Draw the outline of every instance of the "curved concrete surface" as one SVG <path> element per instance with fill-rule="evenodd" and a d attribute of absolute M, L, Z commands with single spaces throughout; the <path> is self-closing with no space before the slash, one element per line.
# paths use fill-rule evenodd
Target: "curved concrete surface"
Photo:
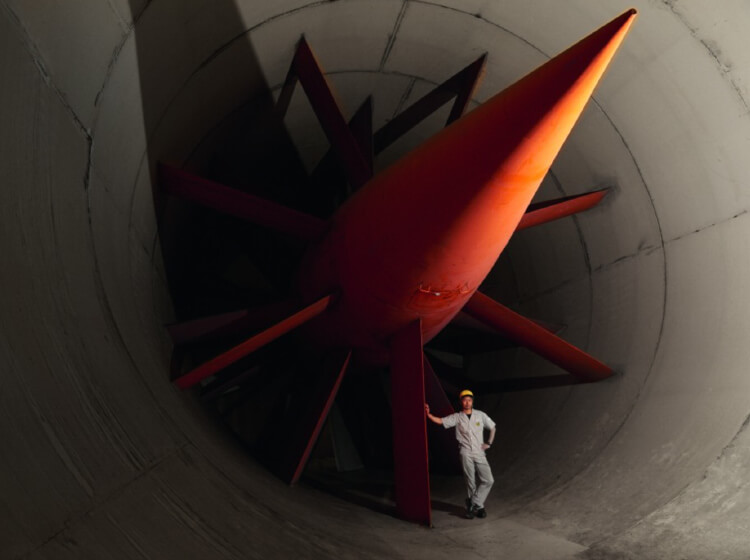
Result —
<path fill-rule="evenodd" d="M 2 255 L 0 431 L 0 555 L 4 558 L 381 558 L 515 557 L 520 558 L 745 558 L 750 556 L 750 492 L 744 470 L 750 460 L 750 377 L 746 373 L 750 319 L 748 248 L 750 225 L 748 84 L 750 67 L 746 38 L 750 17 L 746 2 L 578 0 L 406 0 L 236 0 L 81 0 L 71 3 L 0 0 L 0 198 Z M 164 159 L 198 166 L 220 130 L 258 91 L 279 89 L 299 35 L 306 34 L 350 114 L 370 92 L 374 94 L 376 125 L 487 50 L 487 73 L 474 101 L 481 101 L 633 4 L 640 17 L 542 188 L 540 198 L 572 194 L 607 184 L 615 189 L 603 205 L 584 215 L 525 232 L 514 239 L 486 290 L 536 317 L 566 325 L 562 335 L 618 368 L 618 376 L 602 384 L 477 399 L 502 426 L 490 458 L 498 481 L 488 504 L 490 517 L 469 523 L 437 509 L 431 532 L 306 488 L 287 488 L 255 464 L 203 412 L 194 400 L 168 383 L 170 345 L 162 327 L 172 316 L 156 230 L 150 183 L 155 160 Z M 326 149 L 322 135 L 303 97 L 296 94 L 287 124 L 304 161 L 310 164 Z M 524 352 L 483 356 L 468 364 L 474 375 L 491 377 L 511 360 L 521 372 L 548 371 L 550 366 Z M 441 126 L 436 115 L 383 155 L 382 166 Z M 460 501 L 449 483 L 440 499 Z"/>

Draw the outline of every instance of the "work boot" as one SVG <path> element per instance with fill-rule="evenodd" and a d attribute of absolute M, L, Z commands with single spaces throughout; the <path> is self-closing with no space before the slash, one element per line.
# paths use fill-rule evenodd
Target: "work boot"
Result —
<path fill-rule="evenodd" d="M 473 513 L 479 518 L 486 518 L 487 514 L 484 508 L 478 508 L 474 505 Z"/>

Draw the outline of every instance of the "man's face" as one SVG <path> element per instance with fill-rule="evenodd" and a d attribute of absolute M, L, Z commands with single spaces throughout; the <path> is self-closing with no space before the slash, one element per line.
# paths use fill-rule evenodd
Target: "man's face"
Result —
<path fill-rule="evenodd" d="M 473 398 L 470 396 L 466 396 L 461 399 L 463 410 L 472 410 L 473 406 Z"/>

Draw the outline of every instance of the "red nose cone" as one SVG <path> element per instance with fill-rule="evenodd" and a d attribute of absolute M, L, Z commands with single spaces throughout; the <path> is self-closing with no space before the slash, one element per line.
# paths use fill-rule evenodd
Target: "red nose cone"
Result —
<path fill-rule="evenodd" d="M 417 317 L 422 317 L 426 341 L 454 316 L 483 281 L 508 241 L 634 19 L 636 12 L 631 9 L 494 97 L 423 144 L 370 181 L 335 216 L 334 230 L 325 249 L 315 259 L 315 289 L 335 285 L 343 291 L 341 303 L 347 311 L 349 324 L 357 324 L 377 338 L 385 336 Z"/>

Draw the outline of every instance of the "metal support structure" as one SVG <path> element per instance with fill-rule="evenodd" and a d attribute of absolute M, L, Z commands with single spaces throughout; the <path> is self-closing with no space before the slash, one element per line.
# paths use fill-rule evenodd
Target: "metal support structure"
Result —
<path fill-rule="evenodd" d="M 582 381 L 591 382 L 609 378 L 613 373 L 611 368 L 532 321 L 527 319 L 480 292 L 475 292 L 464 308 L 464 312 L 492 327 L 508 338 L 529 349 L 562 368 Z"/>
<path fill-rule="evenodd" d="M 479 354 L 519 347 L 517 343 L 500 334 L 495 330 L 471 317 L 462 311 L 455 317 L 453 321 L 428 343 L 428 347 L 435 350 L 463 355 Z M 562 330 L 563 326 L 535 319 L 528 319 L 555 335 Z"/>
<path fill-rule="evenodd" d="M 515 231 L 517 232 L 521 230 L 543 224 L 587 210 L 599 204 L 607 194 L 609 189 L 603 189 L 579 195 L 577 195 L 531 204 L 528 208 L 526 212 L 521 219 Z"/>
<path fill-rule="evenodd" d="M 276 339 L 286 333 L 300 326 L 323 312 L 330 304 L 332 296 L 328 295 L 311 304 L 261 332 L 251 337 L 242 343 L 204 363 L 176 380 L 176 385 L 181 388 L 188 388 L 234 363 Z"/>
<path fill-rule="evenodd" d="M 201 394 L 200 398 L 205 402 L 214 400 L 226 394 L 230 389 L 242 387 L 252 380 L 257 381 L 263 368 L 259 365 L 254 366 L 238 374 L 227 380 L 220 380 L 208 386 L 205 391 Z M 258 385 L 254 384 L 254 388 Z"/>
<path fill-rule="evenodd" d="M 300 308 L 300 301 L 290 299 L 261 306 L 257 308 L 240 310 L 204 317 L 167 325 L 167 329 L 175 345 L 179 345 L 223 337 L 245 331 L 259 330 L 283 320 Z"/>
<path fill-rule="evenodd" d="M 351 357 L 351 351 L 337 351 L 323 361 L 317 374 L 314 388 L 302 410 L 295 414 L 293 431 L 289 438 L 290 444 L 280 467 L 282 477 L 291 484 L 295 484 L 299 479 L 307 463 L 313 448 L 319 436 L 337 394 Z"/>
<path fill-rule="evenodd" d="M 456 354 L 465 355 L 478 354 L 518 347 L 515 343 L 495 332 L 460 327 L 453 325 L 448 325 L 434 338 L 428 344 L 428 348 Z"/>
<path fill-rule="evenodd" d="M 167 329 L 175 345 L 179 345 L 206 338 L 216 336 L 216 333 L 231 329 L 248 316 L 248 310 L 239 310 L 167 325 Z"/>
<path fill-rule="evenodd" d="M 354 135 L 346 121 L 324 74 L 306 39 L 302 37 L 299 43 L 276 107 L 277 114 L 282 117 L 287 111 L 297 81 L 301 84 L 322 127 L 333 149 L 340 161 L 353 188 L 359 188 L 371 178 L 373 173 L 372 167 L 364 156 Z"/>
<path fill-rule="evenodd" d="M 484 71 L 487 55 L 485 53 L 475 61 L 435 88 L 392 119 L 374 134 L 374 153 L 379 154 L 402 136 L 436 111 L 454 97 L 456 97 L 446 124 L 449 125 L 463 115 L 473 94 L 480 82 Z"/>
<path fill-rule="evenodd" d="M 341 201 L 346 198 L 346 178 L 341 170 L 336 153 L 331 148 L 320 161 L 311 174 L 311 182 L 315 187 L 315 196 L 317 200 L 324 201 L 338 197 Z M 373 134 L 372 122 L 373 108 L 372 96 L 368 96 L 353 116 L 349 122 L 349 127 L 370 169 L 374 168 Z"/>
<path fill-rule="evenodd" d="M 424 410 L 425 396 L 425 382 L 421 327 L 421 321 L 417 320 L 409 324 L 396 333 L 391 342 L 391 392 L 393 427 L 394 471 L 396 499 L 396 506 L 399 516 L 404 519 L 429 526 L 431 525 L 431 512 L 426 418 Z"/>
<path fill-rule="evenodd" d="M 487 395 L 511 392 L 516 392 L 566 386 L 575 385 L 583 383 L 581 379 L 570 374 L 551 375 L 527 377 L 516 377 L 484 381 L 475 380 L 468 377 L 463 369 L 452 366 L 433 356 L 429 360 L 436 365 L 439 376 L 455 388 L 470 388 L 478 394 Z"/>
<path fill-rule="evenodd" d="M 307 240 L 319 238 L 327 229 L 326 222 L 317 218 L 272 202 L 197 176 L 180 169 L 161 163 L 158 167 L 159 182 L 163 190 L 169 194 L 181 197 L 223 213 L 247 220 L 270 229 Z"/>
<path fill-rule="evenodd" d="M 349 125 L 351 131 L 370 170 L 374 170 L 374 149 L 373 126 L 373 101 L 372 96 L 368 96 L 351 119 Z"/>

